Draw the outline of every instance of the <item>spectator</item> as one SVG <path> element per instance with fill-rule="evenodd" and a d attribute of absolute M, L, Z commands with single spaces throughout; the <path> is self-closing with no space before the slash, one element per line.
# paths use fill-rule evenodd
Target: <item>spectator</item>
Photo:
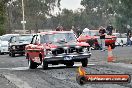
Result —
<path fill-rule="evenodd" d="M 56 29 L 56 31 L 63 31 L 63 27 L 62 26 L 58 26 Z"/>
<path fill-rule="evenodd" d="M 101 51 L 105 51 L 105 34 L 106 32 L 105 28 L 101 26 L 99 29 L 100 39 L 99 46 L 100 44 L 101 50 Z"/>
<path fill-rule="evenodd" d="M 72 26 L 71 31 L 75 32 L 75 28 L 76 27 Z"/>
<path fill-rule="evenodd" d="M 108 35 L 112 35 L 113 27 L 110 23 L 109 27 L 108 25 L 106 29 Z"/>
<path fill-rule="evenodd" d="M 80 28 L 78 26 L 77 29 L 77 36 L 79 37 L 80 36 L 82 32 Z"/>
<path fill-rule="evenodd" d="M 127 33 L 127 46 L 131 46 L 131 42 L 130 37 L 131 39 L 132 33 L 130 29 L 129 29 Z"/>

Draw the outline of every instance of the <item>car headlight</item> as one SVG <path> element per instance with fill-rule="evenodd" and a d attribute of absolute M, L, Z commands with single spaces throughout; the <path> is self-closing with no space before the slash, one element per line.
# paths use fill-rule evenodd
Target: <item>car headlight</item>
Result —
<path fill-rule="evenodd" d="M 52 51 L 51 50 L 47 50 L 46 53 L 47 56 L 51 56 L 52 55 Z"/>
<path fill-rule="evenodd" d="M 88 50 L 87 48 L 83 48 L 82 50 L 85 54 L 86 52 L 87 54 Z"/>
<path fill-rule="evenodd" d="M 15 49 L 15 46 L 12 46 L 12 49 Z"/>
<path fill-rule="evenodd" d="M 80 48 L 82 47 L 80 46 L 75 46 L 75 48 L 79 49 Z"/>
<path fill-rule="evenodd" d="M 52 51 L 56 50 L 56 48 L 51 48 L 51 52 Z"/>
<path fill-rule="evenodd" d="M 62 47 L 66 50 L 70 47 Z"/>

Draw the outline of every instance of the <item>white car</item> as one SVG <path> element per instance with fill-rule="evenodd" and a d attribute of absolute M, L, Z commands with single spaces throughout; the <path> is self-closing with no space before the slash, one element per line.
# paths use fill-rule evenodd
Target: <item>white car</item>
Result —
<path fill-rule="evenodd" d="M 9 53 L 8 49 L 9 45 L 9 41 L 12 36 L 18 35 L 20 34 L 6 34 L 2 36 L 1 35 L 0 44 L 0 55 L 5 53 Z"/>
<path fill-rule="evenodd" d="M 127 44 L 127 38 L 126 33 L 121 33 L 123 34 L 119 33 L 113 33 L 113 36 L 114 34 L 117 38 L 115 44 L 117 46 L 122 46 Z"/>
<path fill-rule="evenodd" d="M 1 49 L 1 43 L 2 39 L 1 41 L 2 36 L 0 36 L 0 51 Z M 1 55 L 1 51 L 0 53 Z"/>

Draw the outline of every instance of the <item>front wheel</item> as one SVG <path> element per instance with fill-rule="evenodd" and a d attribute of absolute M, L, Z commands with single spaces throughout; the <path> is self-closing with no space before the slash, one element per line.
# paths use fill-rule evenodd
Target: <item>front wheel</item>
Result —
<path fill-rule="evenodd" d="M 43 61 L 42 66 L 43 70 L 49 69 L 48 68 L 48 63 L 45 61 Z"/>
<path fill-rule="evenodd" d="M 15 57 L 15 53 L 11 52 L 11 57 Z"/>
<path fill-rule="evenodd" d="M 9 56 L 11 56 L 11 53 L 9 51 Z"/>
<path fill-rule="evenodd" d="M 38 66 L 39 65 L 31 60 L 28 60 L 28 63 L 29 69 L 36 69 Z"/>
<path fill-rule="evenodd" d="M 2 54 L 0 50 L 0 56 Z"/>
<path fill-rule="evenodd" d="M 87 67 L 88 61 L 88 59 L 86 58 L 81 61 L 83 67 Z"/>
<path fill-rule="evenodd" d="M 66 67 L 73 67 L 74 63 L 75 62 L 70 62 L 66 64 Z"/>

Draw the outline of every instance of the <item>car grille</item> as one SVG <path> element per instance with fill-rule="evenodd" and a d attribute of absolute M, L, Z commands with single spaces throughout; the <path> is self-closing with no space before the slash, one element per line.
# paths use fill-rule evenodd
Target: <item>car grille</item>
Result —
<path fill-rule="evenodd" d="M 25 50 L 25 45 L 20 45 L 15 47 L 17 48 L 15 49 L 24 50 Z"/>
<path fill-rule="evenodd" d="M 62 46 L 62 48 L 58 48 L 52 51 L 53 56 L 54 55 L 63 54 L 68 54 L 77 53 L 81 53 L 83 48 L 82 46 L 81 48 L 69 47 L 68 49 L 64 49 Z"/>

